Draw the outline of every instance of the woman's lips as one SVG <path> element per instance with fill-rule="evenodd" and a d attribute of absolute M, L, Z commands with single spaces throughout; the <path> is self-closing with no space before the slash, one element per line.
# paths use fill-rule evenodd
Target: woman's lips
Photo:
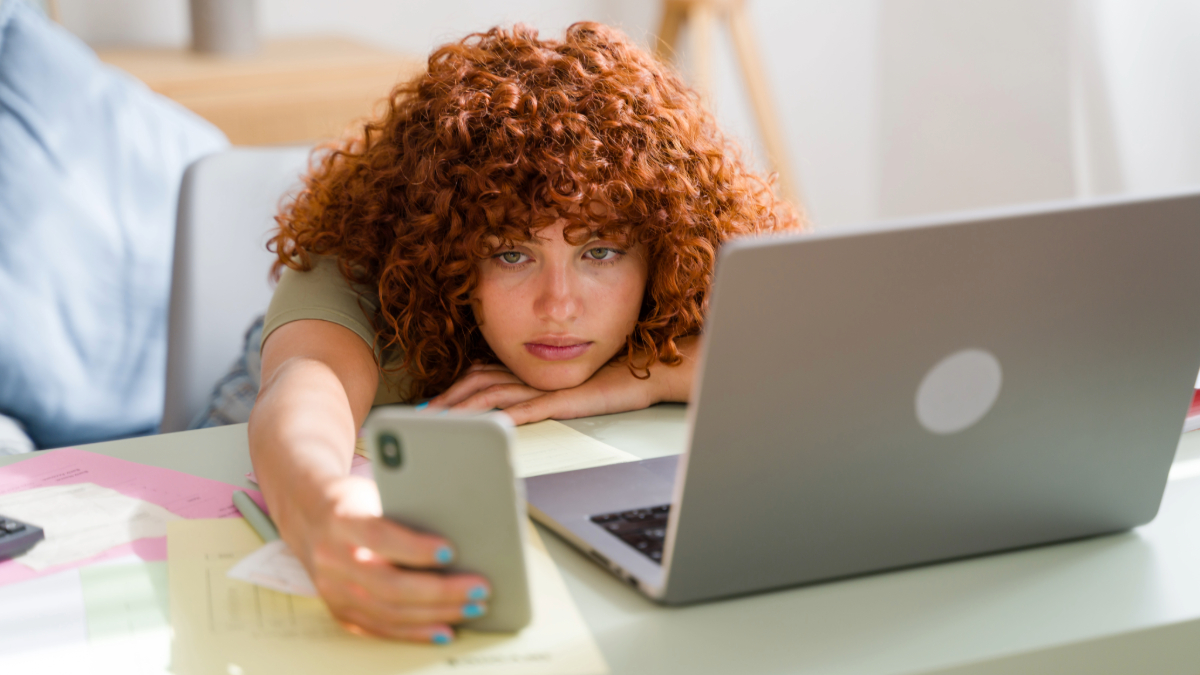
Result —
<path fill-rule="evenodd" d="M 524 344 L 525 349 L 534 356 L 543 360 L 552 361 L 570 360 L 580 356 L 591 347 L 592 342 L 583 342 L 566 345 L 557 345 L 531 342 Z"/>

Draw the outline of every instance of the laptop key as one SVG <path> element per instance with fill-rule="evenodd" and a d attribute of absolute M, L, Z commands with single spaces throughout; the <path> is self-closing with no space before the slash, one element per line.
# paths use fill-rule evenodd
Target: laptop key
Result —
<path fill-rule="evenodd" d="M 661 563 L 663 546 L 665 541 L 666 527 L 670 509 L 670 504 L 655 506 L 618 512 L 594 515 L 590 517 L 591 521 L 606 530 L 656 563 Z"/>

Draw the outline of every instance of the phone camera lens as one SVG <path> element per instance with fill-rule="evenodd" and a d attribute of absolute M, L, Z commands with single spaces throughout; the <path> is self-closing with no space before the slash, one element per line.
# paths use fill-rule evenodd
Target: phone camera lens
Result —
<path fill-rule="evenodd" d="M 380 434 L 377 440 L 381 459 L 386 466 L 393 468 L 399 468 L 402 462 L 402 455 L 400 442 L 394 435 L 388 434 Z"/>

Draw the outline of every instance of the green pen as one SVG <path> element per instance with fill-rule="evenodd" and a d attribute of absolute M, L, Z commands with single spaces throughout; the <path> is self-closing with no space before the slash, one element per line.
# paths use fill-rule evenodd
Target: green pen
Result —
<path fill-rule="evenodd" d="M 280 538 L 277 530 L 270 518 L 264 513 L 253 499 L 246 492 L 236 490 L 233 494 L 233 504 L 258 535 L 266 542 L 276 541 Z"/>

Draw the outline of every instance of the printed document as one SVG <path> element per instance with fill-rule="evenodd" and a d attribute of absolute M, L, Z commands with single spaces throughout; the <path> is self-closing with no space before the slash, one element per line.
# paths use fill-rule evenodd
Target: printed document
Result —
<path fill-rule="evenodd" d="M 165 562 L 144 562 L 132 555 L 0 587 L 0 673 L 36 673 L 40 675 L 169 675 L 171 635 L 167 605 L 167 571 Z"/>
<path fill-rule="evenodd" d="M 282 540 L 275 540 L 267 543 L 234 565 L 227 573 L 229 577 L 285 593 L 316 598 L 318 594 L 305 568 Z"/>
<path fill-rule="evenodd" d="M 14 561 L 38 571 L 51 567 L 77 563 L 94 557 L 107 550 L 145 538 L 166 536 L 167 522 L 180 517 L 155 504 L 124 495 L 117 491 L 90 483 L 82 483 L 30 489 L 0 496 L 0 513 L 42 527 L 46 538 Z"/>
<path fill-rule="evenodd" d="M 278 672 L 293 675 L 344 673 L 359 675 L 409 674 L 444 675 L 451 673 L 482 675 L 586 675 L 607 673 L 607 666 L 550 557 L 531 526 L 527 551 L 534 615 L 529 627 L 515 634 L 481 633 L 463 630 L 453 644 L 442 646 L 404 643 L 354 635 L 340 627 L 319 599 L 281 593 L 227 577 L 228 570 L 239 560 L 261 546 L 261 540 L 243 520 L 175 520 L 168 525 L 170 610 L 175 637 L 172 659 L 175 675 Z"/>
<path fill-rule="evenodd" d="M 520 426 L 515 429 L 515 446 L 513 450 L 514 472 L 521 478 L 553 473 L 557 473 L 638 460 L 636 456 L 613 447 L 554 420 Z"/>
<path fill-rule="evenodd" d="M 241 518 L 232 503 L 233 485 L 175 471 L 70 448 L 39 452 L 35 456 L 0 468 L 0 503 L 19 505 L 1 512 L 43 527 L 47 536 L 25 559 L 0 561 L 0 585 L 21 581 L 94 562 L 134 555 L 144 560 L 166 560 L 167 549 L 162 523 L 171 516 L 185 518 Z M 98 530 L 76 532 L 69 541 L 57 542 L 76 520 L 95 525 Z M 257 490 L 246 490 L 262 506 L 266 506 Z M 38 516 L 21 517 L 27 507 L 38 510 Z M 101 545 L 118 541 L 124 542 L 104 549 Z M 45 518 L 62 519 L 60 527 Z M 66 510 L 76 511 L 73 517 L 66 519 Z M 19 496 L 32 491 L 32 497 Z"/>

